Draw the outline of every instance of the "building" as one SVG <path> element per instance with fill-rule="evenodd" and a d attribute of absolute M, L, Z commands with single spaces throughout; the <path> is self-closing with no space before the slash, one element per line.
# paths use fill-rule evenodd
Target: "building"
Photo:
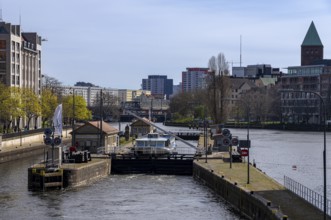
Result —
<path fill-rule="evenodd" d="M 288 74 L 282 76 L 280 83 L 281 88 L 289 90 L 288 92 L 283 92 L 281 98 L 282 112 L 283 122 L 306 124 L 321 124 L 323 119 L 321 116 L 323 112 L 321 105 L 321 97 L 326 105 L 330 105 L 331 81 L 331 60 L 324 59 L 323 50 L 324 47 L 313 22 L 312 22 L 308 30 L 301 46 L 301 66 L 294 66 L 288 67 Z M 291 92 L 291 90 L 298 90 L 304 92 Z M 330 116 L 330 112 L 327 112 L 327 116 L 326 121 Z"/>
<path fill-rule="evenodd" d="M 42 39 L 36 32 L 22 32 L 22 29 L 20 25 L 13 25 L 0 20 L 0 82 L 11 87 L 28 88 L 33 90 L 37 95 L 41 95 L 42 62 L 41 58 L 42 52 Z M 39 127 L 41 124 L 41 120 L 39 116 L 37 120 L 31 120 L 30 127 Z M 23 118 L 16 126 L 23 129 L 27 124 L 27 119 Z"/>
<path fill-rule="evenodd" d="M 200 68 L 196 67 L 198 68 L 186 68 L 186 71 L 183 71 L 182 74 L 182 92 L 185 92 L 194 91 L 198 89 L 201 89 L 206 88 L 207 84 L 207 82 L 206 80 L 209 72 L 207 71 L 210 69 L 206 68 Z"/>
<path fill-rule="evenodd" d="M 273 67 L 269 64 L 258 64 L 256 65 L 247 65 L 247 67 L 232 67 L 232 76 L 235 77 L 240 77 L 259 78 L 266 78 L 264 77 L 272 78 L 276 78 L 280 76 L 281 74 L 281 72 L 279 68 L 271 68 Z"/>
<path fill-rule="evenodd" d="M 149 74 L 148 79 L 142 79 L 142 89 L 151 91 L 152 96 L 156 97 L 157 98 L 161 98 L 166 97 L 166 99 L 169 99 L 170 95 L 174 94 L 173 93 L 173 79 L 168 79 L 166 75 L 150 75 Z"/>
<path fill-rule="evenodd" d="M 321 41 L 313 21 L 311 24 L 301 46 L 301 66 L 311 65 L 315 62 L 313 61 L 322 60 L 323 58 L 323 51 L 324 47 Z"/>
<path fill-rule="evenodd" d="M 72 134 L 74 135 L 73 139 L 78 143 L 78 150 L 87 150 L 92 153 L 96 153 L 101 152 L 109 153 L 113 152 L 115 147 L 119 145 L 119 135 L 118 137 L 119 130 L 109 125 L 108 123 L 102 122 L 102 127 L 100 121 L 90 121 L 79 127 L 75 129 L 75 130 Z M 100 137 L 101 134 L 101 139 Z"/>

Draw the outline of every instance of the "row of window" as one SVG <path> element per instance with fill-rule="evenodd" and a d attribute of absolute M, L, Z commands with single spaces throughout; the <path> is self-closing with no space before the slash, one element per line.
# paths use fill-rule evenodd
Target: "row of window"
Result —
<path fill-rule="evenodd" d="M 12 50 L 14 51 L 17 50 L 15 51 L 20 51 L 20 43 L 18 42 L 12 41 Z"/>

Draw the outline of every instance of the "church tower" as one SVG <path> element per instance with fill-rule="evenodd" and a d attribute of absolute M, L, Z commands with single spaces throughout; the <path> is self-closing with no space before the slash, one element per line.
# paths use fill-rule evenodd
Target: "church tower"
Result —
<path fill-rule="evenodd" d="M 301 66 L 310 65 L 312 65 L 314 61 L 321 60 L 323 59 L 323 49 L 324 47 L 321 41 L 313 21 L 312 21 L 303 42 L 301 46 Z"/>

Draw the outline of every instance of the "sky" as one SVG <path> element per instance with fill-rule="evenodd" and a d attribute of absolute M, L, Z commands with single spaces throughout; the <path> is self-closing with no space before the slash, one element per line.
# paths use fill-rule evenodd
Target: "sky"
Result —
<path fill-rule="evenodd" d="M 175 85 L 181 83 L 181 74 L 188 67 L 208 67 L 208 60 L 213 56 L 223 53 L 230 67 L 240 65 L 240 50 L 242 66 L 258 64 L 268 64 L 285 72 L 287 66 L 299 66 L 301 44 L 313 20 L 324 47 L 324 58 L 331 59 L 331 0 L 280 0 L 276 1 L 256 0 L 106 0 L 58 0 L 54 1 L 38 0 L 0 0 L 3 21 L 14 24 L 21 24 L 24 32 L 36 32 L 43 38 L 48 40 L 42 43 L 42 73 L 55 78 L 65 85 L 73 85 L 79 81 L 89 82 L 101 87 L 123 89 L 140 89 L 142 80 L 150 75 L 167 75 L 169 79 L 173 79 Z"/>

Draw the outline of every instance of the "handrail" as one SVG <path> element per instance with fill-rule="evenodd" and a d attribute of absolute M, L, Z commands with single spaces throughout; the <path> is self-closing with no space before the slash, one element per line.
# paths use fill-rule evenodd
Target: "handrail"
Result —
<path fill-rule="evenodd" d="M 302 198 L 322 211 L 324 210 L 324 198 L 323 196 L 294 180 L 286 176 L 284 176 L 284 187 L 288 189 Z M 331 216 L 331 201 L 327 199 L 326 208 L 327 206 L 327 215 Z"/>

